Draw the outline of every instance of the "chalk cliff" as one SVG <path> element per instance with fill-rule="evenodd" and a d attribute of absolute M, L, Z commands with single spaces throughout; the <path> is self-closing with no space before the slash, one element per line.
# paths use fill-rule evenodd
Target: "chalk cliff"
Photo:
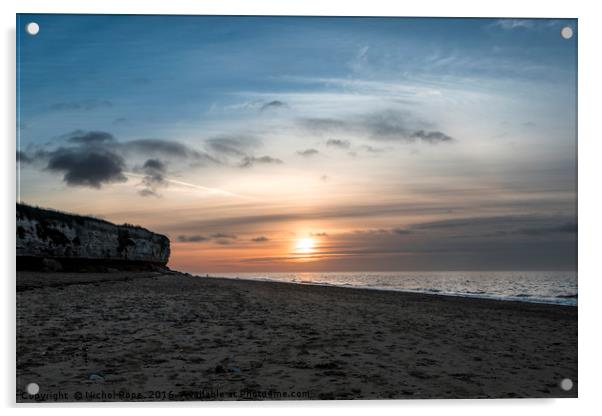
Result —
<path fill-rule="evenodd" d="M 126 224 L 118 225 L 99 219 L 69 214 L 52 210 L 37 208 L 22 204 L 17 204 L 16 215 L 16 243 L 17 269 L 26 269 L 75 270 L 80 271 L 112 268 L 123 269 L 149 269 L 166 266 L 170 254 L 170 242 L 166 236 L 154 233 L 141 227 Z"/>

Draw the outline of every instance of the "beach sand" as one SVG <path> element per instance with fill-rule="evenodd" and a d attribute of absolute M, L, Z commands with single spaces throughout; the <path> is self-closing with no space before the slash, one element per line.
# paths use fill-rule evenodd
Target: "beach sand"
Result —
<path fill-rule="evenodd" d="M 17 273 L 17 401 L 109 401 L 156 400 L 335 399 L 577 397 L 577 307 L 572 307 L 345 288 L 198 277 L 180 274 L 119 272 L 101 274 Z M 27 384 L 34 382 L 41 386 L 38 396 L 23 394 Z M 572 378 L 574 389 L 567 392 L 558 387 L 561 379 Z"/>

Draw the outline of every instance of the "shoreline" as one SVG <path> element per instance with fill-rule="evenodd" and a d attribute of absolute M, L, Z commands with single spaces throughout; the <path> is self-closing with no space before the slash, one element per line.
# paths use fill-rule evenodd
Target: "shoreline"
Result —
<path fill-rule="evenodd" d="M 240 277 L 230 277 L 206 275 L 206 276 L 184 273 L 182 274 L 200 278 L 222 279 L 265 282 L 270 283 L 281 283 L 297 285 L 317 286 L 324 287 L 334 287 L 348 289 L 369 290 L 391 292 L 397 292 L 405 294 L 417 294 L 448 297 L 487 300 L 495 301 L 539 304 L 548 305 L 565 306 L 574 308 L 578 308 L 578 302 L 571 304 L 556 302 L 550 302 L 539 300 L 531 300 L 538 298 L 520 297 L 510 297 L 506 298 L 502 297 L 487 296 L 483 296 L 476 294 L 457 294 L 438 292 L 404 290 L 404 289 L 378 287 L 345 285 L 339 285 L 328 283 L 318 283 L 302 281 L 297 282 L 293 281 L 286 281 L 274 280 L 266 278 L 257 278 L 259 279 Z"/>
<path fill-rule="evenodd" d="M 403 289 L 362 286 L 340 285 L 324 283 L 282 281 L 263 278 L 228 277 L 213 275 L 199 275 L 173 270 L 167 271 L 142 271 L 138 272 L 122 271 L 99 273 L 31 272 L 27 271 L 17 272 L 23 275 L 31 275 L 33 279 L 17 281 L 17 291 L 29 290 L 44 287 L 62 287 L 74 284 L 94 284 L 115 281 L 126 281 L 134 279 L 154 277 L 162 275 L 168 275 L 188 277 L 199 279 L 207 279 L 232 281 L 255 282 L 282 284 L 300 286 L 314 286 L 328 288 L 334 288 L 398 293 L 410 295 L 419 295 L 439 297 L 445 297 L 472 300 L 478 300 L 508 303 L 546 305 L 573 308 L 578 308 L 578 303 L 572 304 L 550 302 L 529 300 L 529 298 L 520 299 L 515 297 L 509 298 L 494 297 L 466 294 L 456 294 L 421 291 L 412 291 Z M 47 281 L 50 276 L 62 276 L 54 281 Z"/>
<path fill-rule="evenodd" d="M 577 308 L 561 305 L 468 298 L 417 293 L 212 277 L 208 278 L 178 273 L 148 273 L 74 274 L 58 273 L 42 274 L 17 272 L 17 284 L 31 286 L 17 292 L 17 402 L 31 402 L 37 399 L 21 394 L 28 383 L 35 381 L 43 393 L 66 392 L 58 401 L 75 401 L 75 392 L 90 392 L 89 401 L 129 401 L 124 397 L 106 395 L 112 391 L 136 395 L 136 400 L 358 399 L 432 398 L 577 397 Z M 251 392 L 251 396 L 211 396 L 199 392 Z M 575 387 L 567 393 L 558 386 L 563 378 L 572 378 Z M 174 392 L 168 399 L 153 397 L 152 391 Z M 302 396 L 265 396 L 266 392 L 298 393 Z M 53 283 L 39 286 L 30 284 L 44 278 Z"/>

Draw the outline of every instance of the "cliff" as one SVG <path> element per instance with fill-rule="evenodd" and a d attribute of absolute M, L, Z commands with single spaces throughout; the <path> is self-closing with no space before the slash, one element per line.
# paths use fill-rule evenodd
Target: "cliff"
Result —
<path fill-rule="evenodd" d="M 101 271 L 111 269 L 142 269 L 146 270 L 165 267 L 168 261 L 170 252 L 170 243 L 166 236 L 154 233 L 141 227 L 126 224 L 118 225 L 100 219 L 69 214 L 52 210 L 37 208 L 22 204 L 16 204 L 16 252 L 18 269 L 31 269 L 88 271 Z"/>

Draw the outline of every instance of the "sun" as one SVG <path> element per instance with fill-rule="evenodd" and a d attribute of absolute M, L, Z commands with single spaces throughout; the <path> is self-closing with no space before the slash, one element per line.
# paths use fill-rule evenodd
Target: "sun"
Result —
<path fill-rule="evenodd" d="M 296 251 L 300 253 L 308 253 L 312 251 L 314 247 L 315 243 L 313 239 L 309 238 L 301 238 L 303 239 L 298 239 L 296 242 Z"/>

